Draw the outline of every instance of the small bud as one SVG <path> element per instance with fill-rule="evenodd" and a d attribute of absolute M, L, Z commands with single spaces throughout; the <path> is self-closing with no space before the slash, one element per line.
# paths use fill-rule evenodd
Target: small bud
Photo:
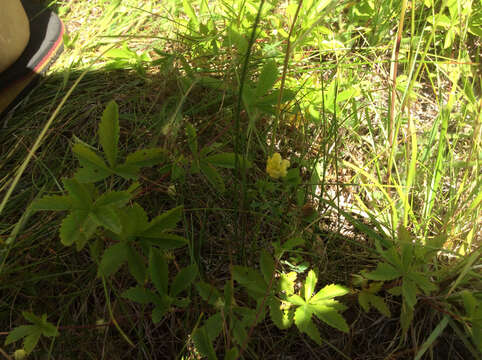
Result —
<path fill-rule="evenodd" d="M 22 360 L 26 359 L 27 355 L 27 352 L 23 349 L 17 349 L 14 353 L 14 359 L 17 360 Z"/>

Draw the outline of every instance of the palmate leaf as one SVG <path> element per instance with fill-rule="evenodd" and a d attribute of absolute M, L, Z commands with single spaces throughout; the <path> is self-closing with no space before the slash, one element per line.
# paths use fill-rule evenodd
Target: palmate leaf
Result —
<path fill-rule="evenodd" d="M 77 209 L 89 210 L 92 205 L 94 196 L 92 188 L 90 186 L 80 183 L 74 179 L 62 179 L 64 187 L 68 192 L 72 200 L 72 208 Z"/>
<path fill-rule="evenodd" d="M 390 281 L 398 278 L 403 275 L 398 269 L 393 266 L 389 264 L 384 262 L 380 262 L 375 270 L 371 272 L 364 272 L 363 274 L 367 279 L 377 281 Z"/>
<path fill-rule="evenodd" d="M 371 306 L 378 310 L 379 312 L 387 317 L 391 317 L 391 313 L 389 308 L 382 297 L 378 296 L 366 291 L 361 291 L 358 295 L 358 300 L 360 305 L 366 313 L 369 311 Z"/>
<path fill-rule="evenodd" d="M 262 276 L 258 272 L 251 268 L 242 266 L 233 266 L 232 271 L 233 279 L 235 280 L 243 286 L 256 298 L 262 297 L 266 294 L 267 290 L 267 285 Z"/>
<path fill-rule="evenodd" d="M 111 167 L 113 167 L 116 165 L 117 155 L 117 150 L 119 138 L 119 120 L 118 105 L 114 101 L 110 101 L 103 112 L 98 131 L 100 143 L 104 151 L 106 157 Z"/>
<path fill-rule="evenodd" d="M 175 297 L 183 291 L 187 289 L 195 279 L 198 273 L 197 266 L 193 264 L 189 266 L 180 270 L 181 271 L 177 274 L 172 283 L 169 292 L 170 296 Z"/>
<path fill-rule="evenodd" d="M 299 330 L 301 332 L 306 334 L 313 340 L 318 344 L 321 345 L 321 338 L 318 330 L 312 320 L 313 310 L 311 306 L 307 304 L 298 307 L 295 311 L 294 316 L 294 320 L 295 324 Z"/>
<path fill-rule="evenodd" d="M 110 171 L 109 167 L 107 165 L 102 158 L 98 155 L 92 150 L 85 145 L 81 143 L 77 143 L 73 146 L 72 150 L 79 160 L 79 161 L 82 166 L 87 166 L 101 170 Z"/>
<path fill-rule="evenodd" d="M 22 325 L 15 328 L 11 331 L 9 333 L 5 341 L 6 346 L 23 338 L 33 333 L 38 331 L 38 327 L 34 325 Z"/>

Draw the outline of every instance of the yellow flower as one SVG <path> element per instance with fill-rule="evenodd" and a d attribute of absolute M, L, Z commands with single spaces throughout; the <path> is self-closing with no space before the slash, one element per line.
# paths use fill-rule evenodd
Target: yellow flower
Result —
<path fill-rule="evenodd" d="M 283 160 L 280 154 L 279 153 L 275 153 L 271 156 L 273 157 L 268 157 L 266 169 L 267 173 L 273 178 L 277 179 L 281 177 L 285 177 L 287 174 L 287 169 L 290 165 L 290 164 L 289 160 L 285 159 Z"/>

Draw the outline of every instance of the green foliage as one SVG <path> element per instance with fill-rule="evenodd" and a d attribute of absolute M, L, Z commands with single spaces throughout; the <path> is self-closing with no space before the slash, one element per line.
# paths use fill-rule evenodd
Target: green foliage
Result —
<path fill-rule="evenodd" d="M 27 354 L 31 353 L 39 341 L 41 336 L 51 337 L 55 337 L 59 335 L 57 328 L 55 325 L 47 321 L 47 314 L 43 314 L 40 318 L 32 313 L 24 311 L 22 314 L 25 319 L 29 321 L 33 325 L 21 325 L 10 331 L 5 341 L 5 345 L 8 345 L 17 341 L 23 338 L 23 348 Z"/>
<path fill-rule="evenodd" d="M 125 298 L 141 304 L 153 304 L 152 319 L 155 324 L 161 321 L 165 314 L 172 310 L 173 307 L 177 307 L 184 308 L 190 304 L 190 297 L 179 297 L 180 294 L 188 289 L 198 275 L 197 266 L 193 265 L 187 267 L 180 270 L 174 278 L 169 287 L 169 280 L 168 265 L 164 256 L 161 252 L 153 247 L 150 247 L 149 264 L 148 273 L 156 291 L 149 290 L 143 286 L 144 281 L 140 282 L 137 286 L 127 290 L 121 295 Z"/>

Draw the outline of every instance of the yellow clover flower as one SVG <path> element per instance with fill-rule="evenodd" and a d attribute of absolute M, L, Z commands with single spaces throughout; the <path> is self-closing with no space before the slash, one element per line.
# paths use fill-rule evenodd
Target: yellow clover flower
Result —
<path fill-rule="evenodd" d="M 287 174 L 287 169 L 290 165 L 290 161 L 286 159 L 282 159 L 281 155 L 279 153 L 275 153 L 271 156 L 273 157 L 268 157 L 266 169 L 266 172 L 273 178 L 277 179 L 281 177 L 285 177 Z"/>

